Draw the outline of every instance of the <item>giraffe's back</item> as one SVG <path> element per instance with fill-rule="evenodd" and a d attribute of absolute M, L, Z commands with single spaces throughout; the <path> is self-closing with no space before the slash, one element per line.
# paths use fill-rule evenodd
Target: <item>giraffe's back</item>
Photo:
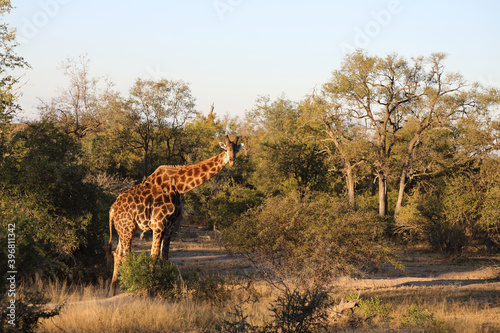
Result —
<path fill-rule="evenodd" d="M 132 228 L 132 225 L 137 226 L 143 231 L 147 231 L 153 229 L 164 230 L 169 229 L 169 224 L 172 224 L 180 214 L 180 196 L 172 185 L 162 187 L 158 185 L 146 181 L 120 194 L 110 209 L 110 214 L 112 214 L 115 221 L 115 227 L 118 231 L 119 224 L 127 229 Z"/>

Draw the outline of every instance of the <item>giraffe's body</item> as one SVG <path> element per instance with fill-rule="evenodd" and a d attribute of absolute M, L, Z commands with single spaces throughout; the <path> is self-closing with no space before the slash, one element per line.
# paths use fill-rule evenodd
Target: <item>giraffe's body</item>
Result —
<path fill-rule="evenodd" d="M 153 230 L 153 239 L 151 251 L 151 257 L 156 258 L 161 253 L 162 258 L 167 259 L 171 235 L 177 226 L 176 222 L 181 211 L 180 200 L 180 195 L 187 192 L 200 185 L 222 170 L 226 163 L 233 165 L 236 153 L 242 145 L 237 145 L 238 138 L 232 143 L 226 135 L 226 143 L 221 145 L 225 151 L 218 155 L 197 164 L 186 166 L 161 166 L 142 183 L 120 194 L 110 209 L 110 239 L 107 250 L 110 254 L 112 245 L 112 230 L 113 222 L 119 238 L 117 249 L 113 252 L 114 260 L 114 269 L 111 287 L 111 294 L 114 295 L 118 278 L 118 268 L 120 264 L 127 256 L 131 247 L 132 239 L 138 228 L 144 232 Z"/>

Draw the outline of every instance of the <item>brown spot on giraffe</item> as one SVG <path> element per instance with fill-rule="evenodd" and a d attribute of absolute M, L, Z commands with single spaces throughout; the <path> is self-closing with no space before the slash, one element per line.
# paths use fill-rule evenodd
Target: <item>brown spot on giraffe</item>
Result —
<path fill-rule="evenodd" d="M 110 239 L 107 245 L 107 257 L 111 260 L 112 242 L 112 235 L 113 223 L 119 239 L 116 249 L 113 253 L 114 261 L 114 268 L 111 286 L 111 295 L 115 295 L 118 278 L 118 268 L 122 261 L 126 259 L 131 247 L 133 237 L 138 228 L 142 230 L 141 239 L 146 231 L 153 230 L 153 239 L 151 251 L 151 255 L 154 259 L 160 255 L 164 259 L 168 259 L 168 252 L 171 236 L 174 230 L 178 225 L 178 217 L 180 213 L 180 195 L 187 192 L 200 185 L 222 170 L 227 163 L 233 166 L 236 154 L 243 144 L 238 145 L 238 136 L 233 143 L 226 134 L 225 143 L 220 143 L 224 151 L 218 155 L 193 165 L 185 166 L 161 166 L 140 184 L 120 194 L 111 207 L 109 215 L 110 229 Z"/>

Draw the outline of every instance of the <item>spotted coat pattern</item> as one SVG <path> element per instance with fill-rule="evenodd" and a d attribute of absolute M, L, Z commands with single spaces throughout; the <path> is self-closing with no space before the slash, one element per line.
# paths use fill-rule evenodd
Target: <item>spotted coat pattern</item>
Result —
<path fill-rule="evenodd" d="M 154 259 L 160 255 L 164 259 L 168 259 L 169 244 L 173 232 L 178 225 L 178 217 L 181 213 L 180 196 L 205 182 L 222 170 L 227 163 L 233 166 L 236 154 L 242 145 L 237 144 L 238 138 L 233 142 L 226 136 L 226 142 L 220 144 L 224 151 L 218 155 L 196 164 L 187 166 L 161 166 L 140 184 L 120 194 L 110 209 L 109 219 L 110 223 L 110 239 L 107 246 L 108 257 L 111 257 L 112 243 L 112 234 L 113 222 L 119 238 L 117 248 L 113 251 L 114 263 L 114 270 L 111 285 L 111 295 L 115 294 L 118 277 L 118 267 L 127 256 L 130 251 L 133 237 L 138 229 L 142 230 L 141 239 L 145 232 L 152 230 L 153 234 L 153 240 L 151 250 L 151 255 Z"/>

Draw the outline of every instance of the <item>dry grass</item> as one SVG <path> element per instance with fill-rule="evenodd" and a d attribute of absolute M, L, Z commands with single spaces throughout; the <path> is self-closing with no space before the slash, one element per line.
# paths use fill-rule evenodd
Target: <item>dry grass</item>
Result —
<path fill-rule="evenodd" d="M 222 316 L 225 311 L 221 311 L 207 304 L 194 303 L 188 300 L 173 303 L 157 299 L 151 299 L 125 296 L 108 301 L 97 300 L 68 305 L 61 315 L 53 319 L 42 322 L 40 332 L 52 332 L 60 330 L 68 332 L 185 332 L 205 330 L 210 331 L 217 331 L 223 320 Z"/>
<path fill-rule="evenodd" d="M 51 299 L 51 306 L 64 301 L 65 305 L 60 315 L 50 319 L 41 320 L 38 331 L 43 332 L 220 332 L 225 320 L 233 321 L 234 306 L 240 306 L 249 315 L 248 322 L 252 325 L 261 326 L 269 320 L 268 306 L 274 296 L 270 287 L 263 282 L 244 286 L 240 284 L 227 286 L 231 292 L 231 299 L 226 302 L 216 304 L 200 301 L 196 302 L 188 297 L 177 301 L 172 301 L 129 294 L 123 294 L 110 298 L 106 298 L 107 290 L 104 284 L 100 286 L 69 286 L 64 283 L 49 281 L 44 283 L 38 279 L 36 286 L 46 291 L 46 295 Z"/>
<path fill-rule="evenodd" d="M 197 233 L 192 231 L 173 242 L 172 258 L 183 271 L 195 269 L 201 272 L 216 272 L 225 277 L 230 296 L 227 302 L 215 304 L 203 301 L 194 302 L 189 296 L 177 301 L 171 301 L 123 294 L 107 299 L 107 281 L 101 281 L 97 284 L 84 286 L 38 280 L 33 284 L 45 291 L 53 304 L 62 303 L 66 304 L 59 316 L 41 322 L 38 332 L 220 332 L 224 322 L 237 320 L 234 316 L 236 307 L 242 310 L 248 324 L 262 327 L 272 319 L 270 304 L 280 295 L 280 291 L 261 281 L 255 279 L 249 285 L 248 280 L 234 278 L 235 273 L 248 267 L 248 263 L 230 257 L 209 237 L 195 237 Z M 382 305 L 390 307 L 390 319 L 385 321 L 377 315 L 366 318 L 358 310 L 330 323 L 332 332 L 482 332 L 487 333 L 500 332 L 500 256 L 474 257 L 467 261 L 453 261 L 425 251 L 400 252 L 404 270 L 387 270 L 379 273 L 379 277 L 360 279 L 342 278 L 332 284 L 331 297 L 338 301 L 352 294 L 359 294 L 361 298 L 368 300 L 377 297 Z M 402 325 L 408 319 L 408 308 L 413 304 L 423 311 L 430 312 L 437 323 L 434 327 L 417 326 L 409 327 Z M 207 236 L 206 231 L 200 230 L 202 236 Z M 147 246 L 134 239 L 138 245 Z"/>
<path fill-rule="evenodd" d="M 438 320 L 442 322 L 441 327 L 450 332 L 500 332 L 500 282 L 471 287 L 455 285 L 444 286 L 440 285 L 434 286 L 412 287 L 408 286 L 404 287 L 376 288 L 367 291 L 361 292 L 361 297 L 367 299 L 378 296 L 382 304 L 391 306 L 390 316 L 392 320 L 388 323 L 380 323 L 376 317 L 366 323 L 362 322 L 356 331 L 361 331 L 368 328 L 372 329 L 376 327 L 388 329 L 400 329 L 405 319 L 408 315 L 408 309 L 412 304 L 423 310 L 428 310 Z M 361 291 L 351 290 L 351 292 L 358 293 Z M 347 291 L 343 290 L 338 296 Z"/>
<path fill-rule="evenodd" d="M 249 286 L 238 284 L 229 286 L 231 290 L 231 298 L 225 304 L 212 304 L 208 302 L 195 302 L 188 298 L 177 301 L 170 301 L 124 294 L 111 298 L 105 298 L 106 289 L 89 286 L 78 288 L 50 282 L 45 285 L 45 289 L 54 296 L 53 301 L 66 300 L 66 306 L 59 316 L 41 322 L 38 332 L 219 332 L 225 320 L 235 320 L 233 315 L 235 306 L 239 306 L 247 317 L 247 321 L 250 325 L 262 327 L 272 319 L 269 307 L 280 292 L 263 282 L 254 283 Z M 371 318 L 354 318 L 352 314 L 342 322 L 332 322 L 331 332 L 425 332 L 420 328 L 406 329 L 402 324 L 408 314 L 408 307 L 413 304 L 424 310 L 428 310 L 440 322 L 436 329 L 427 329 L 426 332 L 500 332 L 500 283 L 473 286 L 443 285 L 416 287 L 407 286 L 403 287 L 375 288 L 363 291 L 360 296 L 364 299 L 378 297 L 383 305 L 390 305 L 390 322 L 385 322 L 376 316 Z M 350 294 L 361 292 L 354 288 L 334 288 L 331 294 L 333 298 L 339 300 Z"/>

